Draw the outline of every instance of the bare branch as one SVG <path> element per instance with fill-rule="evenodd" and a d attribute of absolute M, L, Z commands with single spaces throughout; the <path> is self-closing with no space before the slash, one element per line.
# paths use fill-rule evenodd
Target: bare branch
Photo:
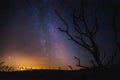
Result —
<path fill-rule="evenodd" d="M 64 30 L 60 28 L 58 28 L 60 31 L 66 33 L 69 38 L 69 40 L 71 40 L 83 47 L 87 49 L 91 52 L 93 51 L 88 47 L 91 47 L 84 42 L 84 40 L 81 41 L 85 43 L 83 43 L 82 43 L 78 41 L 66 30 Z M 86 47 L 86 45 L 87 45 L 87 46 Z"/>
<path fill-rule="evenodd" d="M 85 27 L 86 33 L 86 34 L 90 35 L 90 31 L 87 24 L 85 17 L 85 13 L 84 4 L 84 0 L 81 0 L 81 17 L 82 19 L 81 20 L 83 23 Z"/>
<path fill-rule="evenodd" d="M 106 52 L 104 50 L 103 56 L 101 60 L 102 62 L 104 60 L 106 56 Z"/>
<path fill-rule="evenodd" d="M 77 22 L 78 19 L 79 21 L 78 17 L 77 20 L 75 15 L 73 15 L 72 20 L 73 18 L 73 22 L 74 30 L 75 28 L 76 32 L 79 32 L 77 33 L 81 36 L 89 37 L 89 35 L 84 32 L 83 33 L 80 27 Z"/>
<path fill-rule="evenodd" d="M 81 35 L 81 39 L 80 37 L 75 35 L 76 38 L 82 41 L 82 42 L 86 47 L 91 48 L 92 48 L 92 45 L 86 43 L 82 36 Z M 92 51 L 92 50 L 91 49 L 91 51 Z"/>
<path fill-rule="evenodd" d="M 56 9 L 56 12 L 60 19 L 63 21 L 67 28 L 67 30 L 66 30 L 59 28 L 58 29 L 62 32 L 66 33 L 67 35 L 70 39 L 68 40 L 71 40 L 83 47 L 87 48 L 90 52 L 92 50 L 88 48 L 85 44 L 85 43 L 82 39 L 82 42 L 84 42 L 84 44 L 76 40 L 69 32 L 69 27 L 65 20 L 64 20 L 58 11 Z M 82 34 L 83 34 L 83 33 L 82 32 Z"/>
<path fill-rule="evenodd" d="M 114 53 L 113 53 L 108 62 L 106 65 L 107 66 L 113 65 L 113 63 L 117 54 L 118 51 L 116 47 L 116 49 Z"/>
<path fill-rule="evenodd" d="M 70 65 L 67 66 L 72 70 L 73 70 L 72 66 Z"/>
<path fill-rule="evenodd" d="M 95 66 L 96 68 L 96 65 L 94 61 L 95 60 L 91 60 L 91 62 L 94 68 Z"/>
<path fill-rule="evenodd" d="M 69 26 L 62 16 L 60 14 L 58 10 L 56 9 L 55 11 L 56 13 L 63 22 L 65 24 L 67 32 L 68 30 L 69 32 Z"/>
<path fill-rule="evenodd" d="M 62 32 L 67 32 L 67 31 L 60 28 L 57 29 Z"/>
<path fill-rule="evenodd" d="M 80 60 L 80 59 L 74 56 L 74 57 L 78 62 L 78 64 L 76 66 L 84 68 L 89 68 L 89 67 L 81 65 Z"/>
<path fill-rule="evenodd" d="M 95 17 L 95 23 L 91 31 L 92 36 L 93 36 L 97 33 L 99 28 L 98 23 L 97 12 L 98 8 L 95 9 L 95 15 L 94 13 Z"/>

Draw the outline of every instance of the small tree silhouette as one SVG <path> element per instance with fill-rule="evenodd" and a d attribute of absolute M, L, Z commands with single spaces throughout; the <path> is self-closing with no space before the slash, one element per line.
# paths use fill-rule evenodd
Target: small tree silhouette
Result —
<path fill-rule="evenodd" d="M 118 34 L 116 30 L 118 29 L 115 27 L 116 17 L 118 11 L 118 7 L 116 6 L 115 5 L 115 10 L 113 16 L 112 26 L 114 33 L 115 38 L 114 40 L 117 47 L 115 51 L 106 64 L 103 64 L 103 60 L 104 60 L 106 56 L 106 52 L 104 52 L 104 56 L 102 58 L 101 55 L 100 50 L 97 43 L 96 42 L 94 38 L 99 29 L 98 21 L 97 12 L 98 8 L 95 9 L 94 14 L 94 25 L 91 29 L 90 27 L 87 23 L 85 16 L 84 2 L 85 1 L 81 0 L 81 13 L 78 15 L 77 16 L 75 12 L 73 12 L 72 17 L 72 22 L 71 26 L 72 24 L 75 31 L 76 31 L 78 35 L 76 36 L 71 32 L 70 31 L 70 27 L 64 18 L 63 18 L 58 10 L 55 10 L 56 13 L 60 19 L 65 25 L 66 27 L 65 29 L 59 28 L 58 27 L 59 31 L 60 31 L 66 34 L 69 38 L 69 40 L 70 40 L 76 43 L 84 48 L 92 55 L 94 60 L 91 60 L 91 62 L 94 68 L 95 67 L 100 67 L 113 65 L 113 62 L 118 51 L 119 49 L 120 51 L 120 45 L 118 43 Z M 76 57 L 74 57 L 77 61 L 78 59 L 78 66 L 77 64 L 78 67 L 89 68 L 80 64 L 80 59 Z M 82 30 L 81 28 L 81 24 L 80 26 L 79 21 L 83 23 L 84 25 L 85 30 Z"/>

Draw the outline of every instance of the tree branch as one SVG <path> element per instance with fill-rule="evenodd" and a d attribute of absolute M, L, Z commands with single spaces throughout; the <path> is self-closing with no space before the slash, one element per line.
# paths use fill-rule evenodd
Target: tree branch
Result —
<path fill-rule="evenodd" d="M 95 17 L 95 23 L 91 31 L 92 36 L 93 36 L 97 33 L 99 28 L 98 23 L 97 12 L 98 8 L 95 9 L 95 15 L 94 13 Z"/>
<path fill-rule="evenodd" d="M 89 67 L 81 65 L 80 60 L 80 59 L 74 56 L 74 57 L 78 62 L 78 64 L 76 66 L 84 68 L 89 68 Z"/>
<path fill-rule="evenodd" d="M 109 62 L 105 65 L 108 66 L 113 65 L 113 63 L 117 54 L 117 48 L 114 53 L 112 55 L 108 61 Z"/>
<path fill-rule="evenodd" d="M 67 66 L 72 70 L 73 70 L 72 66 L 70 65 Z"/>
<path fill-rule="evenodd" d="M 104 60 L 106 56 L 106 52 L 104 50 L 103 56 L 101 60 L 102 62 Z"/>
<path fill-rule="evenodd" d="M 56 9 L 55 11 L 56 13 L 63 22 L 65 24 L 66 28 L 66 29 L 69 33 L 69 26 L 62 16 L 60 14 L 58 10 Z"/>

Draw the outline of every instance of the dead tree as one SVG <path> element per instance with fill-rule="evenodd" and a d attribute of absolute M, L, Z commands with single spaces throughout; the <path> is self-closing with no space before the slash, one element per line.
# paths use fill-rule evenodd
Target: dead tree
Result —
<path fill-rule="evenodd" d="M 75 11 L 72 15 L 72 24 L 75 31 L 76 33 L 77 31 L 77 35 L 73 35 L 71 31 L 70 32 L 70 27 L 69 25 L 64 18 L 63 18 L 58 10 L 55 10 L 56 13 L 60 19 L 64 24 L 66 27 L 65 29 L 59 28 L 58 27 L 59 31 L 60 31 L 66 34 L 69 38 L 69 40 L 70 40 L 76 43 L 86 49 L 92 56 L 94 60 L 91 60 L 92 65 L 95 67 L 95 66 L 98 67 L 102 67 L 106 64 L 103 64 L 103 60 L 104 60 L 106 55 L 105 54 L 106 54 L 104 51 L 104 56 L 102 57 L 101 57 L 98 45 L 95 40 L 95 38 L 94 40 L 95 36 L 97 33 L 99 29 L 98 21 L 97 12 L 98 9 L 96 8 L 94 12 L 94 25 L 91 29 L 87 22 L 85 17 L 85 13 L 84 2 L 85 1 L 81 0 L 81 13 L 78 15 L 76 15 Z M 116 55 L 116 50 L 115 53 L 114 52 L 107 64 L 108 65 L 112 63 Z M 79 65 L 76 65 L 80 67 L 89 68 L 80 64 L 80 59 L 76 57 L 73 57 L 77 60 L 78 60 Z M 115 16 L 117 12 L 116 10 L 113 17 L 113 21 L 112 23 L 114 24 L 112 24 L 114 27 L 115 20 L 114 20 L 116 16 Z M 84 25 L 85 30 L 84 30 L 80 27 L 84 27 L 82 26 L 78 23 L 83 23 Z M 116 36 L 115 38 L 115 42 L 118 47 L 117 42 L 118 44 L 117 38 Z M 114 29 L 115 36 L 117 35 L 115 30 L 117 29 Z"/>

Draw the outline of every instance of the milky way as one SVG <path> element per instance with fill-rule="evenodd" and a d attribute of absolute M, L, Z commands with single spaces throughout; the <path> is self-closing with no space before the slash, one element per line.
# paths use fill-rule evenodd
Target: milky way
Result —
<path fill-rule="evenodd" d="M 57 24 L 58 22 L 54 10 L 55 9 L 51 7 L 55 7 L 54 5 L 52 6 L 52 4 L 47 1 L 40 1 L 43 2 L 38 4 L 37 1 L 29 0 L 28 3 L 27 5 L 26 2 L 20 3 L 16 6 L 16 9 L 12 16 L 11 21 L 5 26 L 9 26 L 7 30 L 6 28 L 7 33 L 8 33 L 5 38 L 6 38 L 6 44 L 4 47 L 5 50 L 3 56 L 3 60 L 5 60 L 8 65 L 16 67 L 30 67 L 35 68 L 33 67 L 40 68 L 56 68 L 56 69 L 60 67 L 64 69 L 67 69 L 67 65 L 74 65 L 73 62 L 73 53 L 67 50 L 69 49 L 66 43 L 67 42 L 68 42 L 66 38 L 66 42 L 64 41 L 63 40 L 60 34 L 62 34 L 56 29 L 59 27 L 61 27 Z M 47 5 L 49 7 L 46 7 L 46 3 Z M 23 61 L 24 63 L 21 62 Z"/>
<path fill-rule="evenodd" d="M 5 65 L 13 66 L 16 69 L 26 68 L 43 69 L 70 69 L 67 65 L 71 65 L 73 69 L 77 69 L 76 66 L 77 62 L 74 58 L 73 56 L 76 56 L 80 58 L 81 62 L 81 64 L 86 65 L 91 65 L 90 61 L 94 58 L 88 52 L 87 50 L 70 40 L 68 40 L 68 36 L 58 30 L 58 28 L 65 28 L 65 27 L 64 23 L 60 20 L 58 16 L 55 12 L 55 9 L 59 9 L 58 10 L 62 16 L 66 21 L 70 27 L 70 31 L 73 36 L 77 35 L 75 31 L 72 27 L 73 26 L 71 16 L 76 9 L 77 13 L 81 12 L 80 7 L 80 0 L 9 0 L 11 1 L 0 0 L 1 15 L 0 16 L 0 57 L 1 61 L 5 61 Z M 99 9 L 97 13 L 99 26 L 99 30 L 97 34 L 97 36 L 95 36 L 95 40 L 98 45 L 100 49 L 101 54 L 99 55 L 103 56 L 104 49 L 106 51 L 108 56 L 110 56 L 113 51 L 115 44 L 114 46 L 113 37 L 113 32 L 111 28 L 111 18 L 113 15 L 113 2 L 117 4 L 117 0 L 111 1 L 113 0 L 111 0 L 109 4 L 108 4 L 107 0 L 85 0 L 85 16 L 87 24 L 87 25 L 91 26 L 89 28 L 94 25 L 94 11 L 97 6 Z M 119 15 L 117 18 L 117 25 L 119 25 L 120 17 Z M 80 25 L 81 30 L 84 30 L 84 25 Z"/>

